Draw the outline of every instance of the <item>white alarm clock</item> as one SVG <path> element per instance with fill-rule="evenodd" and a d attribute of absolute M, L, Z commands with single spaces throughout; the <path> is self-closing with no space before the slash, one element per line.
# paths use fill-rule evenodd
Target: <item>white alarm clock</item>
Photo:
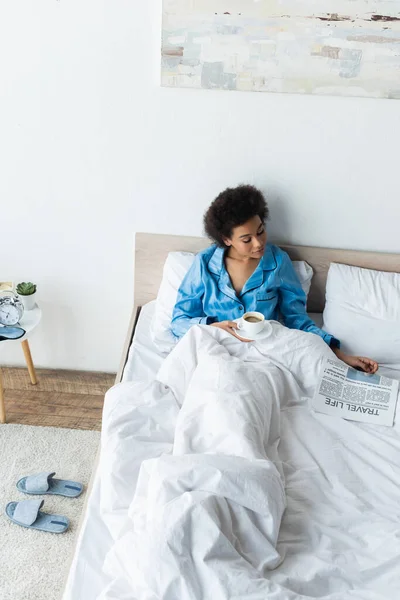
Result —
<path fill-rule="evenodd" d="M 0 324 L 8 326 L 16 325 L 20 320 L 23 314 L 24 310 L 23 304 L 16 294 L 10 291 L 5 291 L 0 293 Z"/>

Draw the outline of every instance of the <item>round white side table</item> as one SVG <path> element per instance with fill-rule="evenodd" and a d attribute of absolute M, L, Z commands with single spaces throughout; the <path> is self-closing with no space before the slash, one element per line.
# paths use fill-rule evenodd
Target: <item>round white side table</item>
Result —
<path fill-rule="evenodd" d="M 8 344 L 12 344 L 21 343 L 25 359 L 28 369 L 31 382 L 34 386 L 37 382 L 35 368 L 33 363 L 29 345 L 28 338 L 33 331 L 39 324 L 42 316 L 42 311 L 36 304 L 35 308 L 29 311 L 25 311 L 18 325 L 22 327 L 26 332 L 24 336 L 16 340 L 4 340 L 0 341 L 0 352 Z M 6 423 L 6 416 L 4 398 L 4 392 L 2 383 L 1 368 L 0 369 L 0 423 Z"/>

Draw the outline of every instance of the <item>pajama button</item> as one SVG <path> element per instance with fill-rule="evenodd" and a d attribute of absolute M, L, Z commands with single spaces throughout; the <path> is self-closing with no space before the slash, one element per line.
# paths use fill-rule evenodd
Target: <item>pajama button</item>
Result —
<path fill-rule="evenodd" d="M 242 311 L 243 310 L 243 306 L 240 306 L 239 309 L 240 310 Z"/>

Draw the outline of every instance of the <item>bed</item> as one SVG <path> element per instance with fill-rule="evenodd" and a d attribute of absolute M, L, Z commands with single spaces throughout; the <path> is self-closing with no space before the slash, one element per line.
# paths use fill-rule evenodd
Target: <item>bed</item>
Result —
<path fill-rule="evenodd" d="M 309 598 L 373 600 L 395 598 L 400 588 L 400 579 L 397 566 L 400 555 L 400 424 L 396 422 L 393 428 L 374 428 L 368 425 L 335 419 L 310 411 L 306 402 L 286 405 L 281 412 L 280 452 L 285 477 L 287 505 L 280 530 L 277 547 L 284 560 L 268 573 L 271 584 L 271 597 L 281 600 Z M 169 251 L 199 251 L 208 245 L 207 239 L 151 234 L 137 234 L 135 252 L 135 291 L 134 306 L 116 384 L 154 379 L 165 360 L 150 339 L 149 332 L 165 259 Z M 100 508 L 102 488 L 100 457 L 93 474 L 63 600 L 89 600 L 97 598 L 135 599 L 123 589 L 118 593 L 118 586 L 104 596 L 104 591 L 110 584 L 110 568 L 106 574 L 102 566 L 115 540 Z M 330 263 L 334 262 L 391 272 L 400 272 L 399 255 L 292 246 L 282 246 L 293 260 L 306 260 L 315 270 L 308 302 L 308 310 L 318 322 L 324 307 L 326 278 Z M 400 379 L 400 372 L 391 370 L 389 376 Z"/>

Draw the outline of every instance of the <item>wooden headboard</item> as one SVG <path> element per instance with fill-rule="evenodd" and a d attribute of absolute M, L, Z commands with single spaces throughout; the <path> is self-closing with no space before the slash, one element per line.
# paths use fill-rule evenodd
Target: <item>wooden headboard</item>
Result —
<path fill-rule="evenodd" d="M 315 247 L 284 245 L 278 245 L 287 252 L 292 260 L 303 260 L 310 264 L 314 271 L 314 275 L 308 300 L 308 311 L 316 313 L 323 312 L 325 301 L 325 291 L 327 275 L 330 263 L 334 262 L 372 269 L 391 272 L 400 272 L 400 254 L 395 254 L 333 249 Z M 136 308 L 156 298 L 162 275 L 163 266 L 169 251 L 176 251 L 197 252 L 207 247 L 210 243 L 207 238 L 143 233 L 137 233 L 135 240 L 135 277 L 134 298 Z"/>

